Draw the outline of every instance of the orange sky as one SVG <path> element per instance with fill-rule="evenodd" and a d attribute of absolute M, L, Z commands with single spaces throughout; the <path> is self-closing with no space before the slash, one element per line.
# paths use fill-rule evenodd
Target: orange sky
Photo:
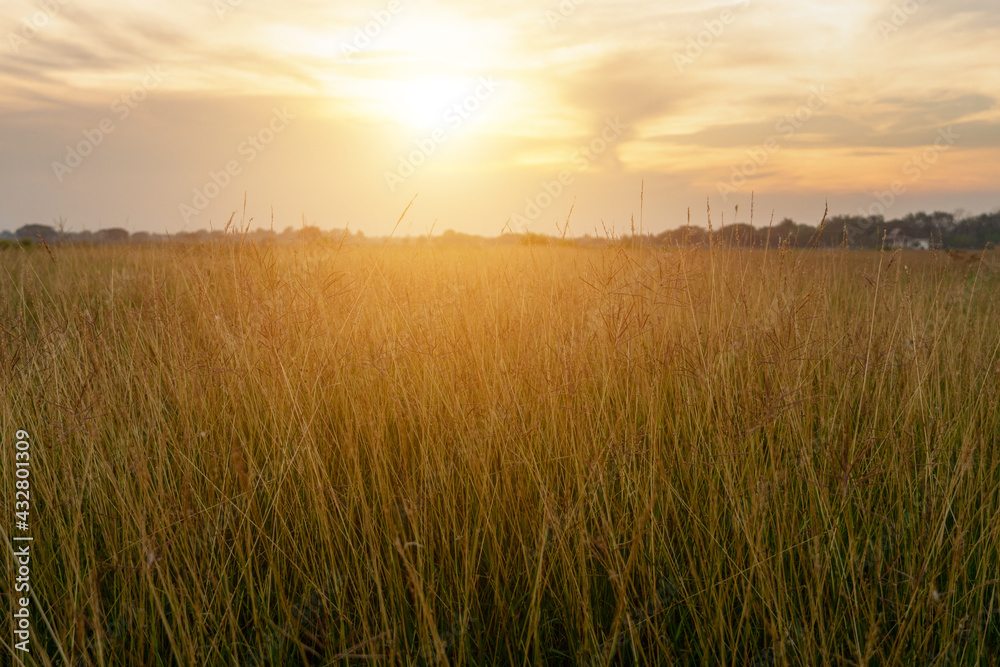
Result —
<path fill-rule="evenodd" d="M 182 0 L 134 3 L 106 0 L 4 0 L 0 19 L 0 230 L 64 217 L 72 230 L 112 227 L 169 232 L 221 226 L 247 199 L 254 226 L 270 224 L 272 208 L 278 229 L 302 222 L 386 234 L 408 201 L 420 193 L 400 232 L 413 235 L 449 229 L 495 236 L 510 218 L 512 228 L 550 234 L 576 201 L 571 232 L 582 235 L 602 223 L 627 228 L 645 181 L 644 226 L 658 232 L 684 222 L 689 205 L 702 222 L 705 198 L 731 221 L 736 204 L 743 220 L 754 191 L 759 215 L 816 223 L 828 199 L 833 213 L 883 212 L 890 218 L 923 209 L 982 211 L 1000 209 L 1000 72 L 995 65 L 1000 19 L 995 0 L 901 1 L 736 0 L 731 2 L 533 1 L 381 0 L 338 8 L 320 1 Z M 886 209 L 876 195 L 896 185 L 898 194 Z"/>

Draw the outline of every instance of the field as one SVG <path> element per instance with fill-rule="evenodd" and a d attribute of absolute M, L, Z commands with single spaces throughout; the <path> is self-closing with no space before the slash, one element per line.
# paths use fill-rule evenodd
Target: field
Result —
<path fill-rule="evenodd" d="M 30 433 L 33 664 L 97 665 L 438 664 L 920 665 L 997 664 L 1000 653 L 1000 278 L 995 257 L 912 251 L 673 249 L 630 247 L 257 246 L 229 243 L 191 246 L 14 248 L 0 252 L 0 356 L 4 540 L 14 534 L 14 439 L 19 428 Z M 15 596 L 11 574 L 0 596 L 5 619 Z M 12 632 L 3 632 L 3 654 L 12 655 Z"/>

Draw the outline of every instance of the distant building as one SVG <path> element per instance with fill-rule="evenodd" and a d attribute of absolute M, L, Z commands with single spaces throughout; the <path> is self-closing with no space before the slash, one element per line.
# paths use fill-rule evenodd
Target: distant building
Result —
<path fill-rule="evenodd" d="M 886 234 L 885 240 L 887 248 L 896 249 L 909 249 L 930 250 L 932 246 L 931 238 L 908 237 L 901 228 L 895 228 Z"/>

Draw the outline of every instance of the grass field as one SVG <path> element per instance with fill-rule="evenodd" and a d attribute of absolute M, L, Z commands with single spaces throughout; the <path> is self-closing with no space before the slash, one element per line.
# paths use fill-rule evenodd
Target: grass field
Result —
<path fill-rule="evenodd" d="M 0 251 L 4 541 L 14 532 L 14 433 L 31 434 L 32 659 L 41 665 L 490 664 L 891 665 L 997 664 L 1000 654 L 1000 278 L 995 257 L 902 252 L 525 247 L 263 247 L 224 245 Z M 14 597 L 11 575 L 0 596 L 6 619 Z M 12 632 L 3 632 L 3 653 L 12 655 Z"/>

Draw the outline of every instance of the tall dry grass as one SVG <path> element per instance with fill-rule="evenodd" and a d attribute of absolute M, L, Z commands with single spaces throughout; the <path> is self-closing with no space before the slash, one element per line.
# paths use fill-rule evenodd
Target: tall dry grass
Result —
<path fill-rule="evenodd" d="M 52 252 L 3 252 L 0 279 L 3 485 L 13 488 L 12 433 L 24 428 L 33 435 L 34 632 L 36 664 L 779 664 L 995 664 L 1000 651 L 1000 337 L 995 264 L 958 262 L 944 254 L 807 251 L 526 248 L 269 248 L 222 246 L 156 248 L 55 248 Z M 13 493 L 4 493 L 5 516 L 12 516 Z M 1 596 L 9 610 L 12 585 Z"/>

